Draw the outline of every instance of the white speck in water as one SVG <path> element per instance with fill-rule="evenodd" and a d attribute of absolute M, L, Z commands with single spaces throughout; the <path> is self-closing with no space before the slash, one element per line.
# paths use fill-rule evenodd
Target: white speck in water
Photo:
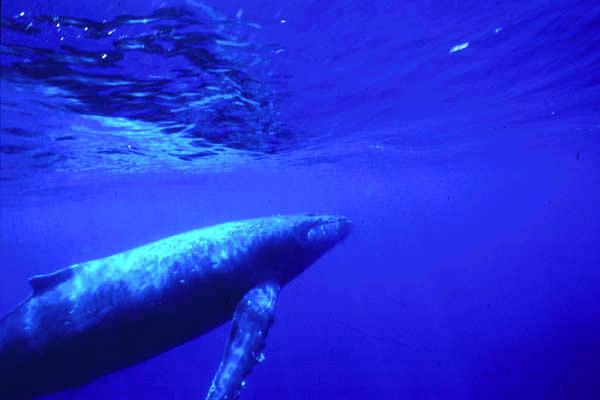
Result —
<path fill-rule="evenodd" d="M 26 26 L 26 30 L 29 30 L 33 25 L 31 22 Z"/>
<path fill-rule="evenodd" d="M 182 284 L 186 283 L 185 282 L 185 279 L 181 279 L 180 282 Z"/>
<path fill-rule="evenodd" d="M 281 19 L 280 22 L 281 24 L 285 24 L 287 21 L 285 19 Z"/>
<path fill-rule="evenodd" d="M 260 363 L 264 362 L 266 358 L 266 356 L 262 352 L 256 357 L 256 361 Z"/>
<path fill-rule="evenodd" d="M 112 35 L 116 30 L 117 29 L 113 29 L 107 32 L 108 35 Z"/>
<path fill-rule="evenodd" d="M 84 27 L 84 31 L 88 31 L 89 28 L 88 27 Z"/>
<path fill-rule="evenodd" d="M 241 382 L 241 386 L 244 387 L 245 387 L 246 383 L 246 381 L 244 380 Z"/>
<path fill-rule="evenodd" d="M 64 39 L 64 37 L 62 37 L 61 36 L 60 41 L 63 41 Z"/>
<path fill-rule="evenodd" d="M 23 11 L 19 13 L 18 16 L 23 17 L 25 14 L 25 12 Z"/>
<path fill-rule="evenodd" d="M 502 28 L 501 27 L 497 27 L 496 29 L 495 27 L 494 33 L 497 34 L 501 32 L 502 30 Z"/>
<path fill-rule="evenodd" d="M 105 52 L 101 57 L 102 59 L 106 59 L 107 58 L 107 54 Z"/>
<path fill-rule="evenodd" d="M 60 23 L 57 23 L 56 26 L 58 29 L 60 27 Z"/>
<path fill-rule="evenodd" d="M 454 53 L 465 49 L 469 46 L 469 42 L 464 42 L 464 43 L 457 45 L 453 46 L 449 51 L 449 53 Z"/>
<path fill-rule="evenodd" d="M 131 149 L 131 145 L 126 146 L 129 148 L 127 149 Z"/>
<path fill-rule="evenodd" d="M 242 19 L 241 18 L 243 14 L 243 9 L 240 8 L 237 12 L 236 14 L 236 18 L 238 19 Z"/>

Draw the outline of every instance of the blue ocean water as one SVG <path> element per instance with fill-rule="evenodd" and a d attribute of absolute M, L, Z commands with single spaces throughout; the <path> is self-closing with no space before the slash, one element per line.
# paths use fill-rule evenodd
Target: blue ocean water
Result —
<path fill-rule="evenodd" d="M 440 399 L 520 398 L 599 399 L 600 323 L 600 4 L 596 1 L 373 1 L 287 2 L 271 0 L 224 2 L 131 0 L 92 2 L 2 1 L 1 51 L 0 222 L 0 313 L 4 313 L 28 295 L 27 277 L 117 252 L 179 232 L 224 221 L 275 214 L 322 212 L 348 215 L 356 224 L 351 236 L 283 290 L 265 352 L 266 360 L 251 374 L 241 399 Z M 230 325 L 134 367 L 101 378 L 82 388 L 52 395 L 47 399 L 186 399 L 204 396 L 221 357 Z"/>

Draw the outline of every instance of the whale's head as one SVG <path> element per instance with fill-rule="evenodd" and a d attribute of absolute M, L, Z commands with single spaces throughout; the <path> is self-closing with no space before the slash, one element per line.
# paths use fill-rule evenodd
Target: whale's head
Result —
<path fill-rule="evenodd" d="M 260 238 L 255 255 L 255 266 L 259 268 L 268 276 L 274 276 L 283 283 L 288 282 L 307 268 L 322 255 L 347 237 L 352 228 L 352 222 L 344 216 L 327 215 L 303 214 L 301 215 L 272 217 L 258 220 L 253 232 L 254 238 Z"/>

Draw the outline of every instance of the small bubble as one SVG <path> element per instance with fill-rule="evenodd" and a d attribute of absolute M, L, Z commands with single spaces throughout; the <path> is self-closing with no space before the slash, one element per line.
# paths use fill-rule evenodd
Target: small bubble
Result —
<path fill-rule="evenodd" d="M 185 279 L 181 279 L 180 282 L 180 283 L 184 284 L 185 283 Z"/>
<path fill-rule="evenodd" d="M 280 22 L 281 24 L 285 24 L 287 21 L 285 19 L 281 19 Z"/>
<path fill-rule="evenodd" d="M 106 59 L 107 58 L 107 54 L 105 52 L 101 57 L 102 59 Z"/>
<path fill-rule="evenodd" d="M 266 356 L 262 352 L 256 357 L 256 361 L 260 363 L 264 362 L 266 358 Z"/>
<path fill-rule="evenodd" d="M 56 26 L 58 29 L 60 27 L 60 23 L 57 23 Z"/>
<path fill-rule="evenodd" d="M 244 387 L 245 387 L 246 383 L 246 381 L 244 380 L 241 382 L 241 386 Z"/>
<path fill-rule="evenodd" d="M 23 11 L 19 13 L 18 16 L 23 17 L 25 14 L 25 12 Z"/>

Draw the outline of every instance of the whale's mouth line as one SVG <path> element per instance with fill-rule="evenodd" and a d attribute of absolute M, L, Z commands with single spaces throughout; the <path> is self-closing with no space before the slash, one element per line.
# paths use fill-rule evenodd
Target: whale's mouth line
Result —
<path fill-rule="evenodd" d="M 306 238 L 309 243 L 313 243 L 317 241 L 337 242 L 343 240 L 350 232 L 352 225 L 351 221 L 349 219 L 341 217 L 331 221 L 319 221 L 316 225 L 309 229 L 306 235 Z"/>

